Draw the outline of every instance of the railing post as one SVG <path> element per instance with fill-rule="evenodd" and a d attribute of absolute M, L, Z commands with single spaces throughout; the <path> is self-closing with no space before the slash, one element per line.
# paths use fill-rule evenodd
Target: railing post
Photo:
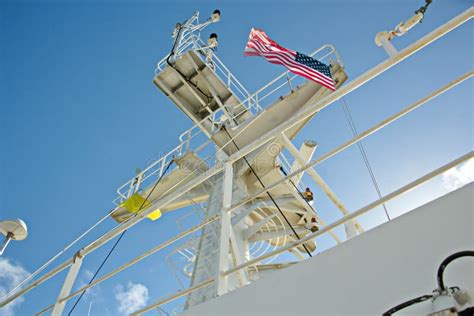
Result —
<path fill-rule="evenodd" d="M 166 159 L 167 155 L 165 155 L 161 160 L 160 172 L 158 176 L 159 179 L 163 173 L 165 167 Z"/>
<path fill-rule="evenodd" d="M 74 255 L 73 262 L 68 272 L 60 292 L 51 314 L 53 316 L 61 316 L 67 301 L 61 302 L 61 300 L 69 295 L 73 286 L 82 264 L 83 258 L 80 251 Z"/>
<path fill-rule="evenodd" d="M 134 191 L 133 189 L 134 193 L 137 193 L 139 191 L 141 184 L 141 183 L 143 179 L 143 174 L 145 173 L 141 172 L 136 178 L 137 180 L 135 184 Z"/>
<path fill-rule="evenodd" d="M 189 129 L 187 135 L 188 133 L 188 138 L 186 144 L 186 152 L 188 152 L 190 147 L 191 133 L 191 129 Z"/>
<path fill-rule="evenodd" d="M 335 205 L 345 216 L 349 213 L 344 205 L 330 188 L 314 169 L 311 167 L 306 170 L 308 174 L 329 198 Z M 279 138 L 283 144 L 294 157 L 300 165 L 305 165 L 307 163 L 302 155 L 284 133 L 280 133 Z M 345 224 L 345 230 L 347 238 L 348 239 L 355 237 L 357 234 L 356 223 L 355 221 L 351 221 Z"/>

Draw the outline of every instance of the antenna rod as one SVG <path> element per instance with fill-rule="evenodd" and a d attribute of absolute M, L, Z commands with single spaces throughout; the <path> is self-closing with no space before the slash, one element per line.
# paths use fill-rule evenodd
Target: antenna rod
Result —
<path fill-rule="evenodd" d="M 0 248 L 0 256 L 3 255 L 4 250 L 5 250 L 12 239 L 13 235 L 13 233 L 9 232 L 8 232 L 2 245 Z"/>

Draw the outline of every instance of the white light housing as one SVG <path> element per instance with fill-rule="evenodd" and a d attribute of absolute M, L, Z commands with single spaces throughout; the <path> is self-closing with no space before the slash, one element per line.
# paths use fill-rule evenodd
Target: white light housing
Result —
<path fill-rule="evenodd" d="M 216 33 L 212 33 L 209 38 L 208 40 L 208 44 L 209 48 L 213 48 L 218 46 L 218 37 Z"/>
<path fill-rule="evenodd" d="M 27 237 L 28 233 L 26 224 L 20 219 L 16 219 L 14 220 L 7 220 L 0 222 L 0 233 L 5 236 L 5 240 L 0 246 L 0 254 L 1 256 L 11 240 L 23 240 Z"/>
<path fill-rule="evenodd" d="M 211 17 L 212 22 L 216 22 L 220 21 L 220 10 L 216 9 L 212 14 Z"/>

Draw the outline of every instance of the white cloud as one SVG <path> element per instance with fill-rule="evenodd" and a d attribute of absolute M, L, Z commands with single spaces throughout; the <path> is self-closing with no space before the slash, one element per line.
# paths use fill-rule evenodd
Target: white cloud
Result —
<path fill-rule="evenodd" d="M 123 314 L 129 314 L 145 306 L 149 298 L 148 293 L 147 287 L 141 284 L 136 284 L 128 282 L 126 289 L 122 285 L 118 285 L 115 289 L 115 299 L 119 302 L 118 311 Z"/>
<path fill-rule="evenodd" d="M 0 258 L 0 296 L 3 296 L 7 293 L 29 275 L 28 271 L 26 271 L 22 266 L 13 263 L 8 259 L 4 258 Z M 23 297 L 19 297 L 4 307 L 0 309 L 0 316 L 9 316 L 14 315 L 14 308 L 23 302 Z"/>
<path fill-rule="evenodd" d="M 442 177 L 443 183 L 445 188 L 449 190 L 454 190 L 463 186 L 473 181 L 474 181 L 474 159 L 470 159 L 464 164 L 451 169 L 443 173 Z"/>

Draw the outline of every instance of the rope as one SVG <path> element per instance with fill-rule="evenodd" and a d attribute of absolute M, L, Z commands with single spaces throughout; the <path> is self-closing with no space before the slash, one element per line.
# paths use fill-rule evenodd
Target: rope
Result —
<path fill-rule="evenodd" d="M 92 283 L 100 271 L 107 261 L 108 259 L 124 236 L 128 229 L 122 232 L 98 268 L 90 280 L 88 284 L 89 285 Z M 174 161 L 173 158 L 169 163 L 164 171 L 154 185 L 137 211 L 133 217 L 137 216 L 140 212 L 159 183 L 163 177 L 167 172 Z M 68 313 L 68 316 L 70 316 L 84 295 L 87 290 L 84 290 L 75 302 L 71 309 Z"/>
<path fill-rule="evenodd" d="M 291 229 L 293 233 L 297 238 L 299 241 L 301 238 L 295 230 L 274 199 L 268 190 L 266 193 L 280 213 L 285 220 L 288 225 Z M 267 189 L 266 188 L 263 182 L 250 164 L 245 156 L 242 157 L 251 171 L 255 176 L 263 188 L 263 189 Z M 237 150 L 240 151 L 240 150 L 234 139 L 232 137 L 227 130 L 225 126 L 222 126 L 223 129 L 232 141 Z M 313 257 L 311 253 L 308 249 L 305 244 L 301 244 L 309 256 L 309 257 Z"/>
<path fill-rule="evenodd" d="M 357 141 L 357 145 L 362 156 L 366 167 L 370 176 L 375 189 L 379 198 L 379 199 L 383 198 L 377 181 L 369 161 L 363 145 L 361 141 Z M 358 136 L 358 132 L 344 97 L 340 98 L 342 99 L 343 110 L 353 134 L 355 138 Z M 389 221 L 391 220 L 386 206 L 384 202 L 382 205 L 385 213 Z"/>

